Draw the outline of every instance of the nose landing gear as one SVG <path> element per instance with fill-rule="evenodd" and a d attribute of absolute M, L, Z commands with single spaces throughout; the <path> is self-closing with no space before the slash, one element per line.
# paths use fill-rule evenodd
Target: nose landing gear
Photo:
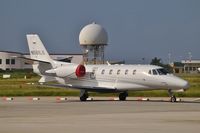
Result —
<path fill-rule="evenodd" d="M 171 90 L 170 88 L 168 91 L 170 97 L 171 97 L 170 101 L 174 103 L 175 102 L 177 102 L 176 97 Z"/>

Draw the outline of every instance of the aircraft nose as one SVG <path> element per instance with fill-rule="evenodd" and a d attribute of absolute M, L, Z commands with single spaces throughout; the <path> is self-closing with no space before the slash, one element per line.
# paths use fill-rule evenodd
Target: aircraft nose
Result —
<path fill-rule="evenodd" d="M 182 80 L 182 78 L 179 82 L 180 88 L 185 89 L 189 88 L 189 82 L 185 80 Z"/>
<path fill-rule="evenodd" d="M 170 84 L 172 85 L 169 84 L 169 85 L 171 88 L 184 89 L 184 90 L 189 88 L 189 84 L 188 81 L 185 80 L 178 77 L 173 77 L 175 78 L 171 79 L 169 83 L 172 83 Z"/>

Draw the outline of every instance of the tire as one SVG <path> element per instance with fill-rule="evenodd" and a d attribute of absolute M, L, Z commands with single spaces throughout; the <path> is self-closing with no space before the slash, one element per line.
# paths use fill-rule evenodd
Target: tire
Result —
<path fill-rule="evenodd" d="M 80 101 L 86 101 L 88 97 L 87 93 L 86 95 L 85 93 L 84 95 L 80 97 Z"/>
<path fill-rule="evenodd" d="M 174 96 L 171 97 L 171 101 L 172 103 L 176 102 L 176 97 Z"/>
<path fill-rule="evenodd" d="M 121 101 L 125 101 L 127 96 L 128 96 L 127 92 L 122 92 L 124 93 L 120 93 L 119 96 L 119 100 Z"/>

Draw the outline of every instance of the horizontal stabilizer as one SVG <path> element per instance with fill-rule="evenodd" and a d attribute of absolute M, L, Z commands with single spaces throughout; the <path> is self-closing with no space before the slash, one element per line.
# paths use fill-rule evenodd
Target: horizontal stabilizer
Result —
<path fill-rule="evenodd" d="M 50 64 L 50 62 L 38 60 L 25 57 L 21 56 L 12 56 L 12 58 L 17 58 L 24 59 L 25 60 L 35 62 L 33 61 L 39 62 L 46 63 Z"/>

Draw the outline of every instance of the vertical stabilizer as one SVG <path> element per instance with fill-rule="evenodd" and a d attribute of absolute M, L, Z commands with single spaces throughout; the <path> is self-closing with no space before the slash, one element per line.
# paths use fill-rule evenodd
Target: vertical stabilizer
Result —
<path fill-rule="evenodd" d="M 31 59 L 45 62 L 50 62 L 51 64 L 52 60 L 49 55 L 47 51 L 42 42 L 37 34 L 28 34 L 27 37 L 28 44 L 29 48 L 30 54 Z"/>

